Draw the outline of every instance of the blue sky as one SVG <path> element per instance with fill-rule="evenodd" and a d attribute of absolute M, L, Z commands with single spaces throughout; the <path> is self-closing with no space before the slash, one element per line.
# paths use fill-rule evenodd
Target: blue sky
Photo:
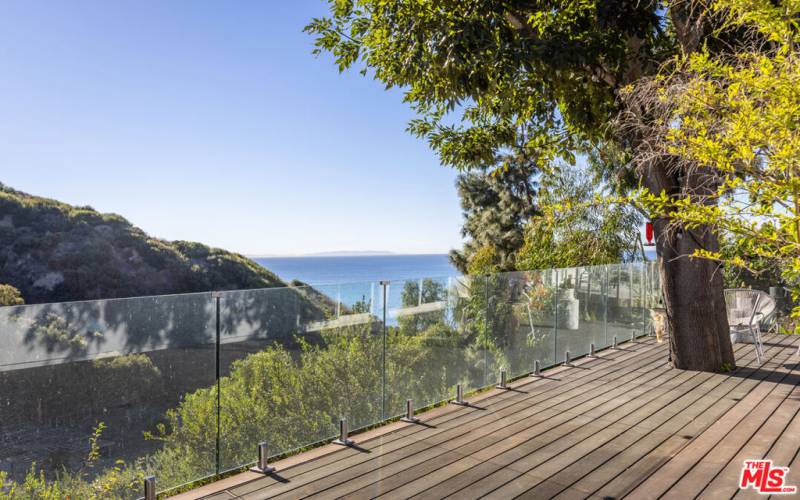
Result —
<path fill-rule="evenodd" d="M 4 0 L 0 6 L 0 181 L 23 191 L 122 215 L 152 234 L 161 238 L 194 240 L 249 254 L 292 254 L 348 250 L 385 250 L 397 252 L 443 252 L 460 245 L 461 217 L 452 170 L 441 166 L 426 145 L 403 130 L 411 115 L 397 91 L 387 93 L 379 83 L 354 73 L 340 74 L 327 56 L 311 56 L 312 38 L 300 31 L 311 17 L 324 14 L 326 5 L 322 0 L 274 1 L 76 1 Z"/>

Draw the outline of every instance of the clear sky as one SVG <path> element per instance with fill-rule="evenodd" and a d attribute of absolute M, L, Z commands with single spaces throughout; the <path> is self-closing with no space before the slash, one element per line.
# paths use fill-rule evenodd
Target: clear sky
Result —
<path fill-rule="evenodd" d="M 398 92 L 386 92 L 381 84 L 353 72 L 340 75 L 328 56 L 311 56 L 312 38 L 300 31 L 310 18 L 326 12 L 323 0 L 180 1 L 104 0 L 3 0 L 0 11 L 0 182 L 27 192 L 122 215 L 154 236 L 198 241 L 248 254 L 290 254 L 350 250 L 384 250 L 398 252 L 443 252 L 460 245 L 461 216 L 454 184 L 455 172 L 442 166 L 424 143 L 404 132 L 410 113 Z"/>

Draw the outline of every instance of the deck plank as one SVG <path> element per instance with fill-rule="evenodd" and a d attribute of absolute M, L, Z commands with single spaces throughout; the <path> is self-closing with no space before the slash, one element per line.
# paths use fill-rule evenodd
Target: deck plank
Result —
<path fill-rule="evenodd" d="M 607 423 L 598 418 L 587 418 L 584 413 L 605 405 L 607 413 L 619 408 L 619 394 L 628 393 L 628 400 L 635 400 L 637 394 L 635 390 L 637 383 L 647 383 L 663 377 L 667 370 L 663 363 L 657 363 L 656 367 L 662 365 L 663 372 L 649 368 L 645 377 L 641 372 L 636 379 L 627 381 L 612 392 L 607 392 L 603 397 L 595 396 L 590 400 L 581 404 L 570 402 L 565 406 L 560 416 L 561 421 L 566 416 L 574 416 L 564 424 L 555 425 L 559 420 L 548 421 L 545 433 L 515 432 L 512 439 L 498 442 L 475 443 L 478 451 L 471 451 L 468 456 L 494 462 L 495 457 L 507 453 L 514 453 L 526 447 L 541 447 L 564 441 L 562 435 L 571 436 L 578 430 L 596 422 L 607 426 Z M 391 492 L 392 497 L 407 497 L 424 489 L 424 485 L 435 483 L 436 476 L 446 479 L 453 475 L 448 467 L 441 468 L 442 465 L 447 465 L 454 460 L 449 460 L 442 463 L 429 465 L 424 469 L 419 469 L 411 474 L 381 480 L 382 484 L 391 481 L 404 483 L 424 472 L 432 471 L 430 476 L 413 485 L 409 485 Z M 616 393 L 613 404 L 604 405 L 601 401 Z M 374 491 L 366 490 L 355 497 L 359 498 L 371 497 Z M 454 485 L 448 484 L 441 487 L 443 492 L 457 489 Z M 384 484 L 374 486 L 375 490 L 387 490 Z M 458 470 L 462 464 L 456 463 L 448 466 Z M 487 465 L 489 472 L 493 472 L 494 468 Z M 621 376 L 616 383 L 623 383 Z M 460 481 L 462 477 L 457 477 L 453 480 Z M 655 386 L 667 384 L 654 383 Z M 576 428 L 569 427 L 577 424 Z"/>
<path fill-rule="evenodd" d="M 426 425 L 390 424 L 387 432 L 371 431 L 364 437 L 354 436 L 360 449 L 327 446 L 286 460 L 276 476 L 229 478 L 216 490 L 203 487 L 207 499 L 326 498 L 559 498 L 563 500 L 577 498 L 756 498 L 755 492 L 739 491 L 737 482 L 742 460 L 766 457 L 791 468 L 790 485 L 800 482 L 800 359 L 795 355 L 800 336 L 769 336 L 765 345 L 766 363 L 758 368 L 752 345 L 735 345 L 738 369 L 729 375 L 675 370 L 666 365 L 666 345 L 647 339 L 620 345 L 624 349 L 602 351 L 600 359 L 579 359 L 575 367 L 550 370 L 547 378 L 517 380 L 509 391 L 495 390 L 469 398 L 475 407 L 440 407 L 422 415 Z"/>
<path fill-rule="evenodd" d="M 587 493 L 595 493 L 614 476 L 630 467 L 641 457 L 667 442 L 680 446 L 713 420 L 706 413 L 718 407 L 720 401 L 737 386 L 747 380 L 719 375 L 711 375 L 705 382 L 637 423 L 637 416 L 622 421 L 648 431 L 642 438 L 630 443 L 630 437 L 625 435 L 620 436 L 621 443 L 615 440 L 601 447 L 553 475 L 552 479 L 577 488 Z M 535 497 L 541 492 L 538 486 L 524 495 L 528 497 Z M 621 492 L 602 491 L 602 496 L 618 496 Z M 769 357 L 770 351 L 764 353 Z"/>
<path fill-rule="evenodd" d="M 684 374 L 692 373 L 692 377 L 684 381 L 675 388 L 662 388 L 660 395 L 653 389 L 647 394 L 647 398 L 641 397 L 634 401 L 639 407 L 627 404 L 606 415 L 604 419 L 613 419 L 614 424 L 603 429 L 596 433 L 582 436 L 579 432 L 574 434 L 582 439 L 571 446 L 550 456 L 528 456 L 508 466 L 526 474 L 512 483 L 496 488 L 488 497 L 501 498 L 518 495 L 546 480 L 561 482 L 553 477 L 570 466 L 598 450 L 601 457 L 605 455 L 609 457 L 614 454 L 613 443 L 617 440 L 637 440 L 649 433 L 651 429 L 622 421 L 630 419 L 636 422 L 651 418 L 662 409 L 676 406 L 683 395 L 706 385 L 712 374 L 693 372 L 680 372 Z M 611 442 L 610 448 L 603 447 Z M 476 488 L 474 483 L 469 489 Z"/>
<path fill-rule="evenodd" d="M 653 498 L 668 493 L 671 488 L 686 475 L 690 473 L 707 454 L 720 444 L 732 428 L 736 427 L 754 409 L 758 407 L 790 372 L 782 364 L 772 367 L 773 371 L 768 371 L 766 377 L 741 400 L 700 435 L 683 448 L 665 464 L 660 467 L 638 487 L 631 492 L 632 496 L 644 498 Z"/>
<path fill-rule="evenodd" d="M 506 426 L 479 439 L 473 434 L 466 436 L 467 440 L 459 443 L 447 442 L 440 444 L 455 452 L 450 454 L 443 454 L 435 460 L 423 463 L 406 462 L 409 468 L 401 473 L 396 472 L 390 477 L 386 471 L 380 471 L 381 484 L 377 484 L 374 478 L 367 478 L 372 484 L 360 492 L 353 493 L 353 484 L 348 483 L 329 492 L 331 496 L 349 494 L 356 498 L 372 497 L 381 492 L 390 491 L 389 485 L 395 486 L 404 484 L 415 477 L 424 476 L 429 472 L 436 472 L 447 465 L 457 468 L 463 465 L 458 460 L 467 455 L 473 458 L 484 459 L 500 451 L 518 448 L 525 439 L 532 439 L 542 435 L 545 443 L 557 438 L 555 430 L 563 427 L 567 428 L 584 425 L 590 421 L 576 412 L 567 411 L 581 398 L 569 398 L 547 412 L 536 413 L 531 417 L 521 421 L 524 426 Z M 601 399 L 602 392 L 591 391 L 584 398 L 587 408 L 591 408 L 595 402 Z M 628 384 L 632 388 L 639 373 L 617 377 L 616 385 Z M 617 387 L 613 384 L 604 383 L 605 398 L 624 391 L 625 387 Z M 398 497 L 411 496 L 408 490 L 391 491 L 391 496 Z M 662 363 L 656 360 L 654 366 Z M 536 411 L 536 407 L 530 409 Z"/>
<path fill-rule="evenodd" d="M 484 411 L 470 408 L 456 410 L 458 418 L 434 420 L 428 423 L 437 427 L 411 426 L 413 432 L 380 443 L 366 442 L 359 445 L 370 449 L 374 453 L 366 454 L 344 448 L 338 458 L 312 464 L 307 468 L 294 471 L 301 472 L 284 476 L 290 483 L 271 485 L 270 493 L 274 495 L 290 491 L 306 483 L 312 483 L 328 476 L 339 475 L 335 480 L 327 479 L 325 484 L 350 479 L 341 477 L 342 470 L 351 475 L 361 471 L 370 471 L 370 464 L 363 468 L 362 463 L 373 462 L 376 456 L 384 457 L 398 449 L 426 440 L 427 445 L 452 441 L 462 436 L 472 439 L 471 434 L 477 429 L 482 432 L 491 430 L 490 423 L 506 420 L 521 412 L 516 419 L 523 419 L 539 411 L 546 411 L 548 407 L 556 405 L 590 391 L 587 385 L 587 370 L 575 369 L 558 374 L 559 380 L 535 380 L 520 387 L 528 391 L 527 395 L 511 392 L 501 392 L 491 401 L 479 402 Z M 634 378 L 633 370 L 648 363 L 657 363 L 659 356 L 656 351 L 648 355 L 641 356 L 636 362 L 626 366 Z M 251 484 L 245 488 L 233 490 L 238 494 L 254 494 L 259 485 Z M 598 362 L 598 370 L 613 370 L 612 362 Z M 637 351 L 619 352 L 619 357 L 636 357 Z M 541 393 L 534 392 L 533 387 L 544 389 Z M 543 408 L 536 408 L 537 403 L 545 404 Z M 646 346 L 642 346 L 643 354 L 647 352 Z M 566 390 L 559 392 L 559 386 Z M 288 496 L 301 493 L 297 491 Z M 600 372 L 598 379 L 603 379 Z M 557 413 L 553 410 L 548 415 Z"/>
<path fill-rule="evenodd" d="M 593 416 L 593 421 L 600 423 L 605 422 L 606 426 L 597 425 L 598 434 L 592 434 L 591 427 L 587 427 L 579 432 L 574 434 L 568 439 L 561 440 L 557 445 L 562 447 L 569 444 L 570 440 L 577 438 L 580 444 L 590 449 L 604 443 L 604 436 L 612 436 L 615 428 L 617 434 L 624 434 L 631 426 L 608 426 L 617 423 L 622 419 L 641 410 L 636 407 L 646 408 L 654 401 L 659 401 L 664 405 L 664 397 L 671 394 L 675 397 L 674 388 L 681 383 L 688 382 L 699 375 L 697 372 L 682 372 L 676 377 L 673 372 L 669 383 L 660 383 L 648 389 L 647 397 L 638 394 L 633 398 L 624 403 L 619 399 L 605 404 L 598 404 L 586 414 Z M 555 471 L 559 470 L 559 466 L 553 467 L 549 470 L 533 470 L 525 465 L 537 462 L 524 457 L 515 462 L 503 463 L 504 466 L 526 473 L 531 477 L 550 478 Z M 470 491 L 474 491 L 475 486 L 461 478 L 452 478 L 450 482 L 459 481 L 461 489 L 470 484 Z M 568 456 L 564 453 L 563 456 L 556 447 L 556 452 L 542 458 L 546 461 L 556 456 L 560 460 Z M 629 438 L 637 434 L 639 430 L 634 430 L 629 433 Z M 580 439 L 582 431 L 584 436 L 582 442 Z M 520 453 L 521 448 L 512 453 Z M 505 455 L 505 460 L 513 455 Z M 693 382 L 698 384 L 702 380 Z M 494 483 L 494 478 L 489 481 Z M 569 451 L 574 453 L 575 449 Z"/>
<path fill-rule="evenodd" d="M 731 407 L 735 403 L 729 398 L 739 386 L 747 383 L 748 379 L 721 375 L 712 375 L 708 380 L 694 390 L 685 394 L 672 403 L 637 423 L 636 418 L 624 419 L 625 423 L 652 430 L 652 432 L 597 467 L 598 460 L 590 455 L 586 456 L 586 461 L 579 461 L 560 472 L 556 479 L 571 485 L 581 480 L 577 487 L 588 493 L 598 493 L 600 489 L 622 474 L 623 478 L 603 490 L 601 495 L 618 497 L 623 495 L 631 485 L 627 477 L 637 478 L 650 471 L 653 466 L 652 461 L 645 460 L 652 455 L 662 457 L 667 447 L 673 450 L 677 450 L 716 419 L 726 409 L 719 411 L 727 397 Z M 746 366 L 748 358 L 754 362 L 752 348 L 740 355 L 740 366 Z M 766 351 L 767 358 L 780 352 L 778 348 Z M 644 458 L 644 462 L 638 465 L 638 462 Z"/>
<path fill-rule="evenodd" d="M 618 498 L 622 497 L 638 486 L 712 424 L 728 412 L 732 408 L 763 379 L 766 375 L 753 369 L 738 370 L 740 375 L 749 377 L 721 397 L 718 395 L 727 389 L 726 385 L 721 386 L 710 395 L 702 398 L 697 404 L 705 404 L 709 408 L 679 432 L 648 450 L 633 450 L 622 457 L 625 463 L 611 468 L 605 466 L 596 472 L 598 476 L 608 478 L 601 489 L 592 490 L 603 495 Z M 786 349 L 780 349 L 776 355 L 774 347 L 766 350 L 768 360 L 773 354 L 780 359 L 786 359 L 787 353 Z M 582 479 L 582 484 L 589 489 L 589 477 Z M 629 458 L 635 459 L 632 464 L 628 463 Z M 738 377 L 729 377 L 730 382 Z M 589 476 L 595 476 L 595 472 Z"/>

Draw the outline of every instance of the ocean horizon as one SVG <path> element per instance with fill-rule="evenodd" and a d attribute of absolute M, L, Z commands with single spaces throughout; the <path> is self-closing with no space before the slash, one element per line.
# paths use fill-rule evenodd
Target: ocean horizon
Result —
<path fill-rule="evenodd" d="M 356 283 L 386 280 L 397 281 L 430 277 L 435 278 L 446 278 L 461 275 L 451 263 L 447 254 L 382 254 L 380 255 L 308 256 L 288 257 L 257 257 L 252 260 L 278 275 L 284 281 L 298 280 L 310 285 L 322 285 Z"/>

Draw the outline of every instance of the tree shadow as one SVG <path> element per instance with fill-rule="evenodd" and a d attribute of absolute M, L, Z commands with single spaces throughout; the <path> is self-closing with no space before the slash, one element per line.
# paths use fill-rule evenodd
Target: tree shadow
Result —
<path fill-rule="evenodd" d="M 768 382 L 794 386 L 800 385 L 800 373 L 795 373 L 800 367 L 800 361 L 796 362 L 776 363 L 790 373 L 784 373 L 778 372 L 773 369 L 762 367 L 742 367 L 725 374 L 731 377 L 757 379 L 762 382 Z"/>

